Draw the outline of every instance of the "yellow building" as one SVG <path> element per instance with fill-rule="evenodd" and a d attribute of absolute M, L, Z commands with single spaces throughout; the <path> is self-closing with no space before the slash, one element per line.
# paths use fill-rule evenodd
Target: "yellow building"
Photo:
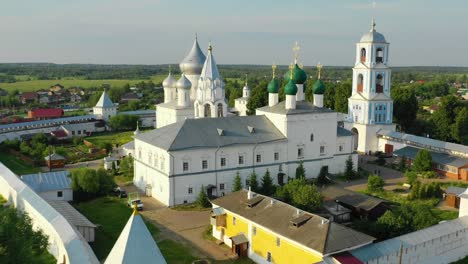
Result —
<path fill-rule="evenodd" d="M 213 207 L 211 217 L 211 223 L 213 227 L 213 236 L 232 248 L 232 252 L 242 257 L 247 256 L 257 263 L 284 263 L 293 264 L 321 262 L 325 257 L 372 243 L 374 238 L 328 220 L 320 216 L 308 213 L 280 201 L 245 190 L 240 190 L 212 201 Z"/>

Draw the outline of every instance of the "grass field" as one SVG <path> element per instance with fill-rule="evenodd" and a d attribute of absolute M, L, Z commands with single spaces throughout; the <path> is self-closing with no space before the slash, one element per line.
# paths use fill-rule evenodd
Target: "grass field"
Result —
<path fill-rule="evenodd" d="M 98 146 L 102 144 L 108 143 L 122 145 L 129 142 L 133 140 L 132 135 L 133 137 L 133 131 L 128 131 L 124 132 L 112 132 L 96 133 L 89 137 L 84 138 L 90 142 Z"/>
<path fill-rule="evenodd" d="M 26 163 L 20 159 L 4 150 L 0 152 L 0 162 L 1 162 L 11 170 L 15 173 L 19 175 L 35 173 L 42 171 L 38 168 L 36 168 Z"/>
<path fill-rule="evenodd" d="M 62 84 L 65 88 L 74 87 L 90 88 L 93 87 L 100 87 L 104 84 L 108 84 L 112 87 L 121 87 L 127 84 L 133 85 L 139 82 L 149 80 L 134 80 L 122 79 L 94 80 L 72 79 L 74 78 L 66 79 L 67 78 L 59 80 L 34 80 L 18 81 L 14 83 L 1 83 L 0 87 L 9 91 L 11 90 L 26 91 L 33 91 L 41 89 L 47 89 L 51 86 L 57 84 Z M 162 75 L 152 76 L 151 80 L 155 83 L 160 83 L 166 77 Z M 23 75 L 21 79 L 26 79 Z"/>

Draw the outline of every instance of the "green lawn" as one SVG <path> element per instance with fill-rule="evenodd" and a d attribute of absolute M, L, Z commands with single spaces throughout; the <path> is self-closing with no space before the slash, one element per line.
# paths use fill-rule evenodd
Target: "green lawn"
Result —
<path fill-rule="evenodd" d="M 90 244 L 94 251 L 98 259 L 105 259 L 109 253 L 132 213 L 132 210 L 125 205 L 126 199 L 120 199 L 116 197 L 102 197 L 89 201 L 75 204 L 75 207 L 87 217 L 90 221 L 99 226 L 96 230 L 95 241 Z M 156 227 L 147 223 L 147 227 L 154 236 L 158 231 Z"/>
<path fill-rule="evenodd" d="M 36 168 L 31 165 L 28 164 L 15 156 L 11 154 L 7 151 L 3 149 L 0 153 L 0 162 L 1 162 L 11 170 L 15 173 L 19 175 L 27 174 L 36 173 L 41 171 L 40 168 Z"/>
<path fill-rule="evenodd" d="M 128 131 L 124 132 L 110 132 L 96 133 L 89 137 L 87 137 L 84 139 L 96 145 L 100 145 L 105 143 L 118 144 L 119 146 L 129 142 L 133 140 L 133 131 Z"/>

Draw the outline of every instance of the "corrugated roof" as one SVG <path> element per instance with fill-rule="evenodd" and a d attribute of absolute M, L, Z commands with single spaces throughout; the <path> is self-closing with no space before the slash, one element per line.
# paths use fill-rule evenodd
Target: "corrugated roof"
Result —
<path fill-rule="evenodd" d="M 286 137 L 273 125 L 269 119 L 263 116 L 244 116 L 240 117 L 236 116 L 215 118 L 187 119 L 181 122 L 176 123 L 135 136 L 135 139 L 157 146 L 163 149 L 172 151 L 193 148 L 204 148 L 221 147 L 238 144 L 249 144 L 262 143 L 286 139 Z M 218 129 L 223 129 L 223 135 L 218 135 Z M 254 128 L 253 134 L 249 130 L 249 126 Z"/>
<path fill-rule="evenodd" d="M 54 172 L 40 173 L 34 174 L 22 175 L 21 178 L 23 182 L 24 182 L 35 191 L 38 192 L 54 191 L 56 190 L 71 189 L 71 180 L 69 176 L 69 171 L 56 171 Z"/>
<path fill-rule="evenodd" d="M 45 109 L 36 109 L 30 110 L 31 113 L 33 117 L 61 117 L 64 113 L 63 109 L 59 108 L 47 108 Z"/>
<path fill-rule="evenodd" d="M 146 226 L 140 214 L 132 214 L 104 263 L 109 264 L 120 263 L 124 264 L 145 263 L 150 263 L 165 264 L 166 262 L 156 243 Z"/>
<path fill-rule="evenodd" d="M 155 110 L 133 110 L 135 111 L 130 111 L 118 112 L 118 115 L 155 115 Z"/>
<path fill-rule="evenodd" d="M 351 254 L 364 262 L 377 258 L 398 252 L 401 247 L 406 248 L 422 244 L 429 241 L 463 230 L 468 229 L 468 216 L 464 216 L 456 219 L 445 222 L 414 232 L 377 243 L 368 245 L 351 251 Z"/>
<path fill-rule="evenodd" d="M 422 146 L 431 146 L 435 148 L 445 149 L 449 150 L 454 151 L 465 153 L 465 155 L 468 155 L 468 146 L 452 143 L 442 141 L 424 137 L 417 136 L 409 134 L 406 134 L 398 132 L 386 130 L 378 130 L 377 135 L 390 137 L 398 139 L 405 141 L 409 141 L 413 142 Z"/>
<path fill-rule="evenodd" d="M 51 153 L 53 154 L 48 155 L 43 159 L 48 160 L 63 160 L 66 158 L 56 153 Z"/>
<path fill-rule="evenodd" d="M 83 215 L 72 206 L 66 201 L 56 201 L 50 200 L 48 201 L 47 201 L 54 209 L 67 219 L 67 221 L 71 224 L 75 226 L 91 227 L 95 228 L 96 226 L 91 222 Z"/>
<path fill-rule="evenodd" d="M 5 132 L 5 131 L 18 130 L 30 129 L 40 127 L 46 126 L 50 126 L 64 124 L 72 122 L 87 121 L 94 120 L 96 116 L 92 115 L 84 115 L 82 116 L 77 116 L 60 118 L 44 120 L 33 121 L 29 122 L 13 123 L 8 124 L 0 125 L 0 131 Z"/>
<path fill-rule="evenodd" d="M 372 242 L 375 238 L 335 223 L 316 215 L 305 212 L 285 203 L 270 198 L 265 196 L 259 203 L 252 207 L 249 207 L 245 204 L 248 202 L 246 189 L 224 196 L 212 201 L 213 204 L 221 207 L 228 211 L 241 216 L 251 221 L 280 235 L 305 246 L 323 254 L 330 254 L 335 253 Z M 308 214 L 311 218 L 298 227 L 292 226 L 291 220 L 303 214 Z"/>
<path fill-rule="evenodd" d="M 430 153 L 432 157 L 433 162 L 435 163 L 452 166 L 459 168 L 468 164 L 468 159 L 458 157 L 444 153 L 441 153 L 430 151 Z M 407 146 L 393 152 L 394 156 L 401 156 L 406 157 L 411 159 L 415 159 L 416 155 L 421 149 L 413 147 Z"/>
<path fill-rule="evenodd" d="M 106 91 L 104 91 L 101 96 L 95 107 L 107 108 L 111 108 L 116 106 L 114 104 L 111 100 L 107 94 Z"/>
<path fill-rule="evenodd" d="M 380 204 L 385 202 L 384 200 L 359 193 L 348 190 L 340 187 L 332 186 L 327 186 L 319 189 L 320 193 L 328 200 L 332 200 L 334 201 L 338 199 L 339 203 L 351 205 L 351 206 L 369 211 L 373 209 Z"/>
<path fill-rule="evenodd" d="M 259 108 L 256 110 L 262 111 L 281 114 L 292 115 L 296 114 L 315 113 L 334 113 L 334 111 L 324 107 L 323 108 L 314 106 L 312 103 L 305 101 L 297 101 L 296 104 L 296 109 L 286 109 L 285 105 L 285 101 L 283 101 L 273 106 L 267 106 Z"/>
<path fill-rule="evenodd" d="M 453 186 L 449 186 L 445 191 L 445 193 L 450 194 L 460 195 L 460 194 L 464 193 L 467 189 L 468 188 L 464 188 Z"/>

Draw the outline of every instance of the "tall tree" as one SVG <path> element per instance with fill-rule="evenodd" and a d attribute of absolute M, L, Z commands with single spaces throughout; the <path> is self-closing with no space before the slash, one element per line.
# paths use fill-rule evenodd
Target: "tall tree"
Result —
<path fill-rule="evenodd" d="M 393 106 L 393 113 L 395 120 L 401 127 L 403 131 L 406 131 L 407 129 L 412 123 L 416 119 L 416 115 L 418 110 L 418 102 L 413 90 L 402 88 L 392 89 L 391 94 L 394 101 Z"/>
<path fill-rule="evenodd" d="M 210 207 L 210 202 L 208 198 L 208 196 L 205 189 L 203 185 L 202 185 L 200 189 L 200 191 L 197 198 L 197 204 L 199 207 L 206 208 Z"/>
<path fill-rule="evenodd" d="M 345 168 L 345 175 L 344 175 L 347 180 L 352 180 L 350 179 L 354 178 L 355 174 L 353 161 L 351 155 L 350 155 L 346 161 Z"/>
<path fill-rule="evenodd" d="M 413 170 L 419 173 L 430 171 L 432 170 L 432 157 L 429 151 L 425 149 L 422 149 L 418 151 L 418 152 L 413 163 Z"/>
<path fill-rule="evenodd" d="M 259 84 L 252 89 L 250 98 L 247 104 L 248 111 L 247 111 L 249 115 L 254 115 L 255 113 L 255 109 L 265 106 L 268 104 L 268 93 L 267 89 L 268 81 L 264 80 L 262 80 Z"/>
<path fill-rule="evenodd" d="M 327 177 L 327 167 L 323 166 L 322 166 L 320 170 L 319 174 L 317 178 L 317 184 L 322 185 L 327 183 L 328 182 Z"/>
<path fill-rule="evenodd" d="M 468 107 L 464 107 L 457 113 L 452 129 L 453 138 L 463 145 L 468 145 Z"/>
<path fill-rule="evenodd" d="M 261 190 L 262 194 L 269 196 L 273 195 L 275 191 L 275 187 L 273 184 L 272 178 L 271 178 L 269 170 L 267 169 L 262 179 L 262 183 Z"/>
<path fill-rule="evenodd" d="M 324 106 L 333 110 L 334 108 L 335 110 L 335 94 L 336 86 L 335 84 L 331 85 L 331 82 L 329 86 L 328 84 L 326 91 L 325 89 L 324 98 Z"/>
<path fill-rule="evenodd" d="M 335 92 L 334 101 L 334 110 L 338 112 L 345 113 L 349 112 L 348 111 L 348 99 L 351 95 L 351 86 L 352 86 L 351 82 L 347 81 L 343 82 L 341 82 L 337 87 Z"/>
<path fill-rule="evenodd" d="M 236 175 L 234 179 L 233 190 L 231 191 L 235 192 L 238 191 L 242 189 L 242 185 L 241 178 L 239 172 L 236 172 Z"/>
<path fill-rule="evenodd" d="M 253 171 L 250 176 L 248 181 L 249 185 L 249 187 L 250 187 L 252 191 L 257 192 L 259 191 L 258 181 L 257 178 L 257 174 Z"/>
<path fill-rule="evenodd" d="M 432 116 L 432 120 L 435 125 L 435 136 L 439 139 L 445 141 L 449 141 L 452 137 L 452 131 L 451 126 L 454 122 L 456 115 L 455 110 L 458 105 L 458 99 L 454 96 L 450 95 L 442 98 L 440 108 L 436 110 Z"/>
<path fill-rule="evenodd" d="M 297 168 L 296 167 L 296 171 L 295 178 L 298 179 L 305 179 L 305 169 L 303 165 L 303 163 L 301 160 L 300 162 Z"/>

